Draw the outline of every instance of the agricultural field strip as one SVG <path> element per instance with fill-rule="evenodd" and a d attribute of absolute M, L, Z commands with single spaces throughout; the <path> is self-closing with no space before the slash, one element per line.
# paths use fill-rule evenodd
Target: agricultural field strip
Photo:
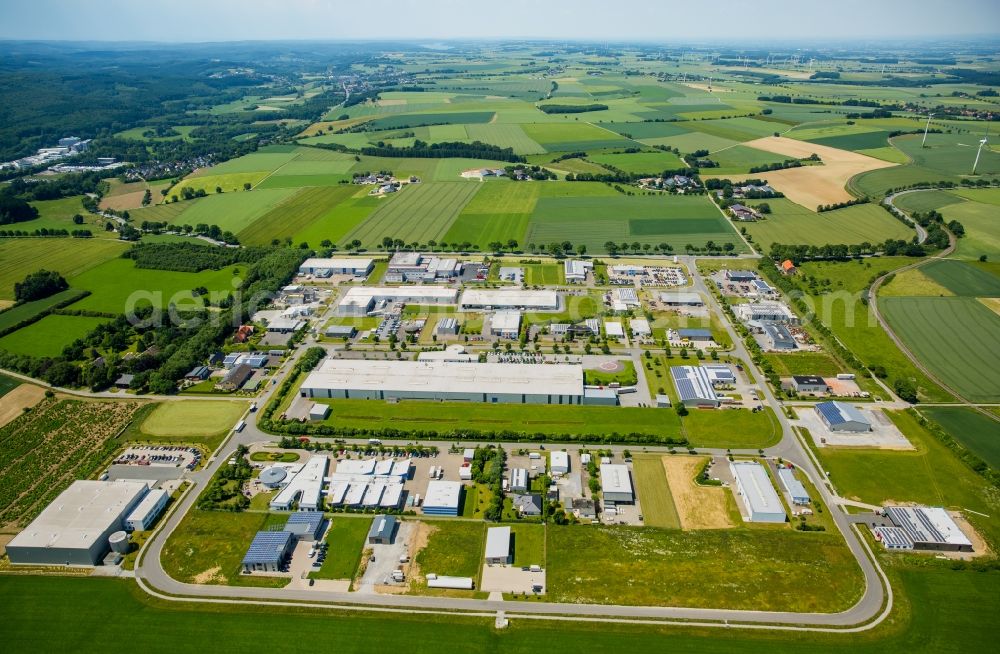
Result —
<path fill-rule="evenodd" d="M 448 230 L 463 208 L 479 189 L 480 184 L 472 182 L 452 182 L 426 183 L 405 189 L 395 196 L 387 199 L 385 205 L 375 210 L 366 220 L 347 235 L 347 239 L 358 239 L 373 248 L 382 237 L 389 236 L 402 239 L 406 242 L 425 242 L 430 239 L 439 239 Z M 405 197 L 408 192 L 412 197 Z"/>

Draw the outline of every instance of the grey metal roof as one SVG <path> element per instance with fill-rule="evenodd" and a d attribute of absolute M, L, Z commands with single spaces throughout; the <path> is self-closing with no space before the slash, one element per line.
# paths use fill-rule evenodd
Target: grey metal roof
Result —
<path fill-rule="evenodd" d="M 809 495 L 803 484 L 799 480 L 795 478 L 791 469 L 785 468 L 780 468 L 778 472 L 779 479 L 785 489 L 793 499 L 802 499 L 809 500 Z"/>
<path fill-rule="evenodd" d="M 712 340 L 712 335 L 710 329 L 690 328 L 677 329 L 679 335 L 683 338 L 687 338 L 699 340 L 703 339 L 708 340 Z"/>
<path fill-rule="evenodd" d="M 389 515 L 375 516 L 368 534 L 368 538 L 391 538 L 396 525 L 397 520 L 395 516 Z"/>

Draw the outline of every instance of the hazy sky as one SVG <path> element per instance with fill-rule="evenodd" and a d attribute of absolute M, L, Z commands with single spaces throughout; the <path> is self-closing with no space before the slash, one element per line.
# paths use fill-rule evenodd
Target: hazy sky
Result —
<path fill-rule="evenodd" d="M 297 39 L 465 39 L 515 37 L 623 40 L 744 39 L 755 44 L 767 39 L 793 40 L 803 38 L 858 39 L 1000 34 L 1000 0 L 949 0 L 943 3 L 926 0 L 657 0 L 388 0 L 382 2 L 319 0 L 0 0 L 0 39 L 206 41 Z"/>

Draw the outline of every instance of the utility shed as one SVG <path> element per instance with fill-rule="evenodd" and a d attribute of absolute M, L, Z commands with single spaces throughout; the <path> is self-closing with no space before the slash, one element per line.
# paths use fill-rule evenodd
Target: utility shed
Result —
<path fill-rule="evenodd" d="M 513 559 L 511 552 L 511 531 L 510 527 L 494 527 L 488 529 L 485 552 L 485 560 L 487 564 L 511 564 Z"/>
<path fill-rule="evenodd" d="M 634 494 L 630 474 L 627 465 L 619 464 L 601 464 L 600 469 L 600 475 L 603 500 L 606 506 L 612 506 L 616 504 L 634 504 Z"/>
<path fill-rule="evenodd" d="M 242 562 L 244 572 L 260 571 L 275 572 L 280 570 L 289 557 L 293 544 L 293 534 L 287 531 L 259 531 L 255 536 Z"/>
<path fill-rule="evenodd" d="M 750 522 L 782 523 L 786 522 L 786 513 L 765 469 L 760 464 L 750 461 L 735 461 L 730 463 L 730 469 L 736 481 L 738 491 L 746 508 Z"/>
<path fill-rule="evenodd" d="M 389 515 L 379 515 L 374 518 L 367 536 L 367 542 L 370 544 L 392 544 L 394 538 L 397 525 L 397 520 L 395 516 Z"/>
<path fill-rule="evenodd" d="M 796 479 L 792 470 L 788 468 L 780 468 L 778 471 L 778 476 L 782 485 L 791 498 L 793 504 L 802 505 L 809 505 L 811 500 L 807 491 L 802 483 Z"/>
<path fill-rule="evenodd" d="M 6 550 L 11 563 L 16 564 L 94 566 L 102 560 L 109 550 L 108 536 L 123 528 L 123 520 L 140 502 L 149 489 L 145 482 L 129 481 L 106 482 L 89 480 L 77 480 L 61 493 L 23 530 L 8 543 Z"/>

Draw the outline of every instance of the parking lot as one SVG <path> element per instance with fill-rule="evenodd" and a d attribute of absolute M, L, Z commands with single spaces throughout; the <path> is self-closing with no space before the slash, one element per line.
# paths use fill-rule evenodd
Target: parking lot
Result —
<path fill-rule="evenodd" d="M 113 461 L 113 465 L 126 466 L 155 466 L 178 467 L 192 470 L 200 463 L 202 455 L 200 450 L 194 447 L 180 446 L 131 446 L 124 451 Z"/>

